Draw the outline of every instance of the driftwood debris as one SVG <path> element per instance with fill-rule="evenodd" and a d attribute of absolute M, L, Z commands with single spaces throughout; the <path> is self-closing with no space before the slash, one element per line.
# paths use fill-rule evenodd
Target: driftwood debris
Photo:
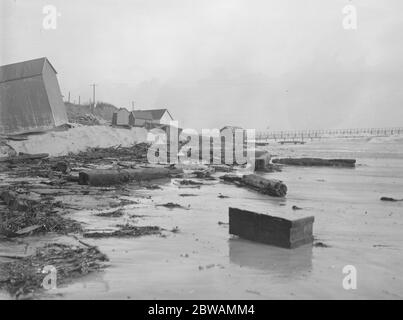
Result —
<path fill-rule="evenodd" d="M 276 164 L 290 165 L 295 166 L 320 166 L 341 167 L 355 167 L 356 161 L 355 159 L 332 159 L 310 158 L 280 158 L 278 159 L 273 159 L 272 162 Z"/>
<path fill-rule="evenodd" d="M 242 181 L 247 185 L 256 188 L 259 192 L 273 196 L 280 197 L 284 197 L 287 192 L 287 187 L 282 181 L 274 179 L 266 179 L 260 176 L 253 174 L 248 175 L 243 175 Z"/>
<path fill-rule="evenodd" d="M 86 232 L 82 235 L 86 238 L 98 238 L 119 237 L 138 237 L 148 235 L 157 235 L 161 234 L 161 228 L 157 226 L 143 226 L 121 225 L 116 226 L 120 228 L 111 232 L 94 231 Z"/>
<path fill-rule="evenodd" d="M 38 203 L 37 201 L 29 199 L 30 198 L 20 196 L 20 195 L 13 191 L 6 190 L 2 192 L 1 191 L 0 197 L 6 204 L 10 209 L 20 211 L 25 211 L 27 210 L 34 205 Z"/>
<path fill-rule="evenodd" d="M 190 210 L 189 209 L 188 207 L 185 207 L 179 204 L 171 202 L 167 202 L 169 203 L 162 204 L 158 204 L 155 206 L 159 207 L 163 207 L 171 209 L 177 208 L 181 208 L 186 210 Z"/>
<path fill-rule="evenodd" d="M 43 159 L 49 157 L 49 154 L 45 153 L 35 154 L 29 154 L 21 153 L 17 156 L 11 157 L 0 157 L 0 162 L 11 162 L 11 163 L 24 161 L 28 160 L 32 160 Z"/>
<path fill-rule="evenodd" d="M 217 172 L 230 172 L 234 170 L 234 167 L 230 165 L 222 164 L 212 164 L 214 165 L 210 165 L 210 168 L 214 169 L 216 173 Z"/>
<path fill-rule="evenodd" d="M 389 197 L 381 197 L 380 199 L 381 201 L 385 201 L 394 202 L 403 201 L 403 199 L 397 199 Z"/>
<path fill-rule="evenodd" d="M 245 186 L 253 189 L 261 193 L 276 197 L 284 197 L 287 192 L 287 187 L 282 181 L 275 179 L 267 179 L 255 174 L 243 175 L 242 177 L 234 175 L 228 174 L 220 177 L 223 181 L 234 183 L 241 186 Z"/>
<path fill-rule="evenodd" d="M 0 197 L 8 207 L 9 210 L 6 210 L 0 214 L 0 236 L 15 237 L 28 235 L 33 233 L 46 232 L 54 232 L 63 234 L 73 232 L 81 232 L 81 227 L 80 223 L 74 220 L 67 218 L 60 214 L 54 211 L 55 204 L 48 203 L 43 201 L 39 201 L 31 198 L 27 195 L 22 195 L 10 190 L 1 191 Z"/>
<path fill-rule="evenodd" d="M 166 178 L 177 175 L 183 173 L 182 169 L 162 168 L 154 167 L 150 168 L 124 169 L 118 170 L 100 169 L 85 171 L 79 173 L 79 184 L 85 185 L 100 186 L 105 186 L 118 184 L 125 183 L 132 181 L 147 181 L 149 180 Z"/>
<path fill-rule="evenodd" d="M 102 253 L 95 247 L 90 247 L 72 246 L 64 244 L 53 243 L 37 249 L 34 255 L 19 258 L 11 262 L 0 263 L 0 288 L 6 290 L 13 295 L 17 296 L 29 294 L 43 290 L 43 282 L 46 275 L 44 271 L 46 267 L 53 266 L 57 271 L 57 285 L 65 284 L 76 278 L 104 269 L 107 265 L 108 257 Z"/>

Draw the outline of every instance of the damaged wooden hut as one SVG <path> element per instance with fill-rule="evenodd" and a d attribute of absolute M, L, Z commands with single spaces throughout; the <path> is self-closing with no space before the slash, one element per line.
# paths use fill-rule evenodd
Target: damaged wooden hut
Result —
<path fill-rule="evenodd" d="M 22 62 L 6 65 L 0 67 L 0 134 L 8 135 L 47 130 L 64 124 L 68 122 L 67 116 L 56 74 L 58 73 L 46 57 Z"/>

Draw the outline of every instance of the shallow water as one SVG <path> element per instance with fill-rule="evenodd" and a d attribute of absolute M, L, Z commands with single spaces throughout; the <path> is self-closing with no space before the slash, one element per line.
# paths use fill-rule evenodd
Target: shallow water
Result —
<path fill-rule="evenodd" d="M 170 181 L 162 185 L 162 190 L 133 190 L 132 198 L 140 203 L 128 206 L 124 218 L 103 218 L 94 216 L 94 212 L 88 210 L 76 213 L 72 216 L 88 224 L 89 228 L 104 228 L 127 222 L 135 222 L 140 225 L 157 225 L 170 230 L 177 226 L 180 233 L 164 232 L 164 237 L 154 236 L 126 239 L 84 239 L 89 243 L 96 245 L 110 257 L 110 267 L 101 272 L 80 279 L 69 285 L 38 296 L 44 298 L 89 299 L 267 299 L 275 298 L 294 299 L 332 299 L 336 298 L 355 299 L 373 298 L 392 299 L 403 297 L 403 235 L 403 202 L 383 202 L 378 199 L 382 196 L 403 198 L 403 139 L 370 139 L 366 138 L 350 140 L 325 140 L 309 142 L 304 145 L 281 146 L 274 143 L 268 146 L 271 153 L 283 156 L 302 156 L 336 158 L 357 158 L 357 168 L 319 168 L 287 167 L 281 172 L 264 174 L 282 180 L 289 186 L 286 199 L 273 198 L 230 185 L 214 183 L 200 188 L 179 188 Z M 324 248 L 308 245 L 293 250 L 283 249 L 239 239 L 228 234 L 228 225 L 218 222 L 228 222 L 228 210 L 229 206 L 260 211 L 279 216 L 315 216 L 314 237 L 329 246 Z M 341 284 L 345 276 L 341 271 L 345 265 L 354 265 L 357 269 L 357 290 L 345 290 Z M 154 205 L 173 201 L 189 209 L 170 209 Z M 180 193 L 192 193 L 198 196 L 180 197 Z M 220 193 L 231 197 L 223 199 L 216 198 Z M 292 211 L 293 204 L 304 210 Z M 129 215 L 145 215 L 135 219 Z"/>

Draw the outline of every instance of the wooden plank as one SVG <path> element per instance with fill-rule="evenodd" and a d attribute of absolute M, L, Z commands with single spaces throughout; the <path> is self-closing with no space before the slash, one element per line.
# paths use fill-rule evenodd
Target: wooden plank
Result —
<path fill-rule="evenodd" d="M 279 159 L 273 159 L 272 162 L 278 164 L 290 165 L 295 166 L 320 166 L 341 167 L 355 167 L 356 161 L 355 159 L 332 159 L 310 158 L 281 158 Z"/>

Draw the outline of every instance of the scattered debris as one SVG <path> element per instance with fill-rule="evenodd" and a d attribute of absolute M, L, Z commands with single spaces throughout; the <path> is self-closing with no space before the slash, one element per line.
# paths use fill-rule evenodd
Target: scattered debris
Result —
<path fill-rule="evenodd" d="M 157 226 L 134 226 L 127 224 L 125 225 L 116 225 L 120 229 L 109 232 L 100 232 L 96 231 L 92 232 L 86 232 L 82 235 L 87 238 L 96 238 L 119 237 L 138 237 L 148 235 L 154 235 L 161 234 L 161 228 Z"/>
<path fill-rule="evenodd" d="M 179 208 L 185 209 L 188 210 L 188 208 L 176 203 L 170 202 L 163 204 L 158 204 L 155 206 L 160 206 L 165 207 L 170 209 Z"/>
<path fill-rule="evenodd" d="M 112 208 L 122 207 L 130 205 L 139 204 L 139 202 L 134 200 L 125 199 L 123 198 L 124 199 L 119 199 L 119 202 L 115 203 L 110 203 L 109 207 L 110 206 Z"/>
<path fill-rule="evenodd" d="M 214 164 L 216 165 L 211 165 L 209 166 L 215 170 L 215 172 L 230 172 L 234 170 L 234 167 L 230 165 L 220 164 Z"/>
<path fill-rule="evenodd" d="M 99 251 L 96 247 L 82 247 L 53 243 L 37 249 L 34 255 L 26 257 L 10 262 L 2 263 L 0 269 L 0 288 L 7 290 L 9 293 L 17 297 L 35 292 L 42 289 L 43 281 L 46 275 L 44 271 L 45 266 L 52 266 L 56 268 L 57 272 L 57 285 L 59 286 L 68 282 L 73 279 L 92 272 L 97 271 L 105 267 L 103 262 L 108 261 L 107 256 Z"/>
<path fill-rule="evenodd" d="M 59 172 L 66 173 L 70 171 L 70 169 L 68 163 L 64 161 L 60 161 L 58 162 L 52 166 L 52 169 L 56 171 L 61 171 Z"/>
<path fill-rule="evenodd" d="M 226 174 L 222 176 L 220 176 L 220 179 L 226 182 L 234 183 L 237 184 L 241 184 L 242 182 L 242 176 L 240 176 L 233 174 Z"/>
<path fill-rule="evenodd" d="M 39 202 L 23 198 L 13 191 L 3 191 L 1 197 L 10 209 L 8 212 L 3 212 L 0 216 L 0 234 L 4 235 L 8 237 L 21 236 L 34 233 L 43 232 L 55 232 L 64 234 L 69 232 L 76 233 L 81 231 L 81 224 L 71 219 L 63 217 L 62 215 L 54 211 L 55 204 L 44 202 Z"/>
<path fill-rule="evenodd" d="M 139 143 L 129 147 L 123 147 L 119 146 L 115 147 L 103 148 L 97 147 L 88 149 L 87 151 L 74 154 L 70 155 L 70 158 L 74 159 L 90 161 L 95 164 L 98 160 L 102 162 L 106 159 L 115 159 L 121 161 L 133 161 L 147 163 L 147 154 L 150 144 L 146 143 Z"/>
<path fill-rule="evenodd" d="M 143 187 L 149 190 L 157 190 L 162 189 L 159 185 L 155 184 L 142 184 L 142 188 Z"/>
<path fill-rule="evenodd" d="M 178 181 L 179 185 L 186 185 L 186 186 L 188 185 L 199 186 L 203 185 L 203 183 L 192 180 L 186 179 Z"/>
<path fill-rule="evenodd" d="M 381 201 L 385 201 L 394 202 L 403 201 L 403 199 L 397 199 L 389 197 L 381 197 L 380 199 Z"/>
<path fill-rule="evenodd" d="M 6 162 L 15 163 L 33 160 L 42 159 L 49 157 L 49 154 L 45 153 L 37 154 L 31 154 L 19 153 L 19 155 L 18 156 L 10 157 L 0 157 L 0 162 Z"/>
<path fill-rule="evenodd" d="M 251 290 L 247 290 L 249 289 L 245 290 L 248 294 L 249 293 L 257 295 L 261 295 L 261 293 L 257 291 Z"/>
<path fill-rule="evenodd" d="M 316 247 L 325 248 L 329 248 L 330 246 L 322 242 L 318 241 L 319 242 L 314 242 L 313 246 Z"/>
<path fill-rule="evenodd" d="M 96 216 L 101 217 L 122 217 L 124 214 L 124 210 L 122 209 L 117 209 L 117 210 L 105 212 L 103 212 L 95 214 Z"/>
<path fill-rule="evenodd" d="M 192 172 L 196 177 L 197 178 L 201 179 L 216 180 L 214 177 L 211 177 L 211 174 L 215 172 L 214 171 L 213 169 L 206 169 L 204 170 L 197 170 Z"/>
<path fill-rule="evenodd" d="M 100 119 L 96 117 L 96 116 L 92 114 L 78 115 L 74 115 L 74 117 L 73 117 L 70 112 L 69 117 L 69 121 L 73 122 L 74 123 L 80 123 L 78 124 L 89 126 L 100 125 Z"/>
<path fill-rule="evenodd" d="M 174 227 L 174 228 L 170 230 L 172 233 L 179 233 L 180 231 L 179 227 L 177 226 Z"/>
<path fill-rule="evenodd" d="M 267 164 L 263 169 L 259 170 L 259 171 L 271 173 L 276 172 L 281 172 L 282 170 L 282 165 L 275 164 L 271 163 Z"/>
<path fill-rule="evenodd" d="M 15 233 L 18 235 L 22 235 L 31 234 L 35 231 L 43 227 L 42 225 L 33 225 L 19 230 Z"/>
<path fill-rule="evenodd" d="M 242 177 L 235 175 L 227 174 L 219 178 L 225 181 L 233 183 L 239 186 L 245 186 L 253 189 L 261 193 L 277 197 L 284 197 L 287 192 L 287 187 L 282 181 L 274 179 L 267 179 L 255 174 L 243 175 Z"/>
<path fill-rule="evenodd" d="M 0 195 L 0 197 L 6 204 L 11 210 L 24 211 L 39 203 L 35 200 L 30 199 L 27 197 L 23 197 L 16 193 L 16 192 L 9 190 L 4 190 Z"/>
<path fill-rule="evenodd" d="M 17 153 L 13 147 L 12 147 L 7 143 L 0 138 L 0 158 L 5 158 L 14 157 L 18 154 Z"/>

